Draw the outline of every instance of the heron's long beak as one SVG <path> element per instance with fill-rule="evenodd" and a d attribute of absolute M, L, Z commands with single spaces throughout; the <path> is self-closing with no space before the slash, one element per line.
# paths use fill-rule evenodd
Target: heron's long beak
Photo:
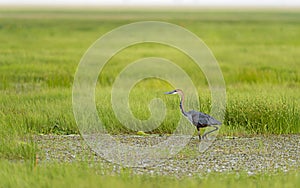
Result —
<path fill-rule="evenodd" d="M 176 94 L 177 93 L 176 90 L 172 90 L 174 91 L 166 92 L 164 93 L 166 94 Z"/>

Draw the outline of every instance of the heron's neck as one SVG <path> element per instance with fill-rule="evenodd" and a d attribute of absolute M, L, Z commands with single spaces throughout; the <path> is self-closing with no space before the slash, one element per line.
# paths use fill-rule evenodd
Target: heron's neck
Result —
<path fill-rule="evenodd" d="M 183 115 L 187 116 L 187 114 L 184 109 L 184 98 L 185 100 L 183 93 L 182 92 L 178 93 L 180 94 L 180 108 Z"/>

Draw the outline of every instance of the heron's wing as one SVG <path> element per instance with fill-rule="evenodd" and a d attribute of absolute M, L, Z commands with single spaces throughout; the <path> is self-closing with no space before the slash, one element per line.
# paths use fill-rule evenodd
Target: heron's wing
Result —
<path fill-rule="evenodd" d="M 207 114 L 201 112 L 193 111 L 188 112 L 191 114 L 192 120 L 194 125 L 204 126 L 211 125 L 219 125 L 222 123 L 220 122 L 211 116 Z"/>

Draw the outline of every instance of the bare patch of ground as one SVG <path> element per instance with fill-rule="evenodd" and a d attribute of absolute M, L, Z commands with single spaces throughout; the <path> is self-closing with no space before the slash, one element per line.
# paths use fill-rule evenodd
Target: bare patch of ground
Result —
<path fill-rule="evenodd" d="M 174 175 L 179 177 L 184 176 L 189 176 L 197 174 L 204 174 L 212 172 L 237 172 L 241 171 L 246 172 L 250 175 L 261 172 L 287 171 L 291 170 L 300 169 L 300 135 L 273 135 L 269 136 L 242 137 L 233 139 L 218 138 L 205 153 L 200 153 L 198 149 L 199 140 L 195 137 L 189 142 L 179 153 L 163 162 L 148 167 L 136 168 L 132 168 L 133 172 L 139 174 Z M 34 137 L 39 149 L 39 163 L 58 162 L 87 162 L 93 164 L 100 164 L 105 168 L 109 168 L 116 172 L 122 168 L 119 165 L 110 163 L 103 159 L 90 149 L 79 135 L 71 135 L 67 136 L 55 135 L 38 135 Z M 167 138 L 167 136 L 151 135 L 153 136 L 120 135 L 116 135 L 115 138 L 121 142 L 133 145 L 152 145 Z"/>

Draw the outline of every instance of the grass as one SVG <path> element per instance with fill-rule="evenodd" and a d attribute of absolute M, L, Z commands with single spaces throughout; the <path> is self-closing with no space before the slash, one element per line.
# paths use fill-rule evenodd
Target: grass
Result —
<path fill-rule="evenodd" d="M 227 87 L 227 106 L 223 134 L 238 134 L 242 132 L 247 134 L 260 133 L 282 134 L 299 133 L 299 63 L 297 63 L 300 41 L 299 36 L 298 11 L 253 11 L 247 12 L 225 11 L 205 11 L 201 10 L 177 11 L 149 10 L 144 14 L 137 10 L 124 10 L 113 16 L 111 10 L 93 10 L 86 14 L 80 10 L 50 10 L 40 11 L 28 9 L 21 10 L 1 10 L 0 66 L 1 126 L 14 130 L 16 134 L 23 133 L 47 133 L 69 134 L 78 132 L 72 113 L 71 99 L 71 89 L 76 68 L 81 57 L 85 51 L 98 37 L 114 28 L 133 21 L 144 20 L 159 20 L 166 21 L 183 26 L 201 37 L 211 49 L 215 55 L 221 67 Z M 110 90 L 115 78 L 127 64 L 141 58 L 154 56 L 166 58 L 177 64 L 185 70 L 197 86 L 200 97 L 200 110 L 209 113 L 210 109 L 210 94 L 205 77 L 187 56 L 176 50 L 166 46 L 148 43 L 130 47 L 115 55 L 101 73 L 96 93 L 99 114 L 103 116 L 103 121 L 108 130 L 115 133 L 128 132 L 115 117 L 109 102 L 110 96 Z M 153 132 L 168 133 L 172 132 L 180 115 L 178 109 L 178 98 L 173 97 L 167 98 L 161 96 L 162 92 L 170 90 L 170 86 L 158 80 L 141 81 L 131 96 L 133 113 L 137 118 L 146 119 L 151 115 L 147 105 L 153 97 L 163 98 L 167 105 L 169 114 L 161 126 Z M 153 88 L 151 93 L 146 88 Z"/>
<path fill-rule="evenodd" d="M 295 171 L 286 173 L 282 172 L 278 172 L 272 175 L 266 174 L 249 175 L 242 172 L 220 174 L 218 173 L 214 173 L 204 176 L 195 176 L 178 179 L 173 177 L 151 175 L 133 175 L 128 169 L 121 169 L 121 173 L 115 174 L 113 169 L 109 170 L 105 170 L 100 166 L 96 164 L 92 166 L 84 163 L 68 164 L 43 164 L 36 167 L 30 164 L 24 163 L 13 163 L 5 161 L 1 161 L 0 177 L 1 179 L 1 187 L 51 187 L 55 186 L 90 187 L 158 187 L 208 187 L 278 187 L 293 187 L 300 183 L 299 172 Z"/>
<path fill-rule="evenodd" d="M 66 185 L 75 185 L 84 186 L 89 183 L 93 186 L 101 184 L 106 187 L 111 185 L 127 187 L 132 184 L 136 186 L 146 183 L 146 186 L 171 186 L 196 185 L 211 186 L 220 184 L 224 187 L 233 187 L 244 184 L 253 187 L 260 185 L 280 187 L 293 185 L 285 184 L 288 180 L 296 184 L 299 180 L 299 173 L 271 175 L 259 175 L 249 178 L 245 175 L 228 174 L 221 177 L 217 174 L 202 178 L 196 177 L 178 180 L 167 177 L 132 176 L 125 173 L 117 176 L 99 175 L 99 170 L 78 165 L 43 165 L 33 170 L 32 163 L 38 150 L 31 137 L 32 134 L 79 134 L 72 110 L 72 84 L 77 65 L 87 48 L 97 39 L 105 33 L 119 26 L 136 21 L 151 20 L 165 21 L 179 25 L 195 33 L 209 46 L 219 63 L 226 83 L 227 95 L 227 105 L 223 125 L 219 135 L 288 134 L 300 134 L 300 66 L 299 62 L 300 46 L 300 12 L 296 10 L 249 10 L 245 11 L 227 10 L 157 10 L 122 10 L 118 12 L 107 9 L 75 10 L 0 9 L 0 159 L 25 160 L 25 163 L 1 161 L 1 184 L 5 187 L 40 185 L 45 187 L 65 181 Z M 155 56 L 169 59 L 185 70 L 197 87 L 199 94 L 200 110 L 209 114 L 211 105 L 211 96 L 205 77 L 187 56 L 170 47 L 151 43 L 146 43 L 130 47 L 115 55 L 104 68 L 99 77 L 96 90 L 96 104 L 98 112 L 105 126 L 111 134 L 134 133 L 122 125 L 115 116 L 110 103 L 110 91 L 115 78 L 127 64 L 141 58 Z M 161 125 L 148 133 L 164 134 L 173 132 L 181 115 L 178 109 L 179 98 L 174 96 L 164 96 L 163 92 L 173 89 L 168 83 L 155 79 L 150 79 L 139 82 L 130 94 L 129 101 L 133 115 L 140 119 L 147 119 L 151 115 L 148 105 L 153 98 L 160 98 L 166 103 L 167 115 Z"/>

